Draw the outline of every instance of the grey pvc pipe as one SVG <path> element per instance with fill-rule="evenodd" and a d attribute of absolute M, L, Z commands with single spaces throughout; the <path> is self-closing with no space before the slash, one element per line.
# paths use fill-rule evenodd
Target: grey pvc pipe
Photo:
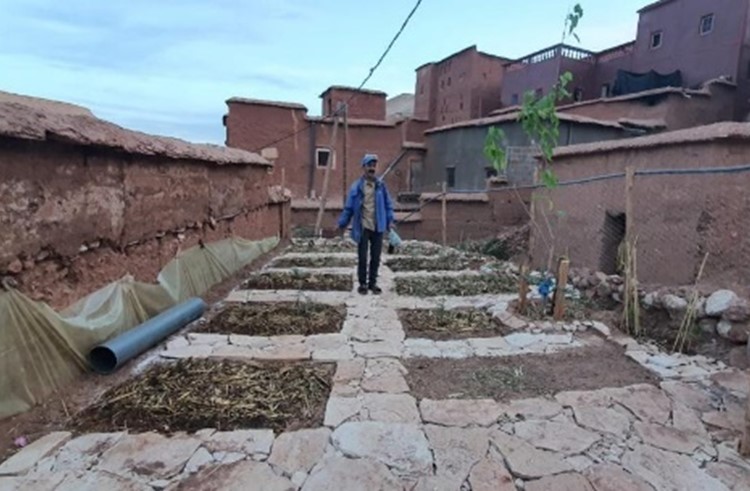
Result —
<path fill-rule="evenodd" d="M 206 308 L 205 302 L 199 298 L 192 298 L 184 302 L 168 309 L 136 327 L 92 349 L 89 355 L 89 361 L 96 372 L 103 374 L 110 374 L 129 360 L 155 345 L 163 339 L 201 316 Z"/>

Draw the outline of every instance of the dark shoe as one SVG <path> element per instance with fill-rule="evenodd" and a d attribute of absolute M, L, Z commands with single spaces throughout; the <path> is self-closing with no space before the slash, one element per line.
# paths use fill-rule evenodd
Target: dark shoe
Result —
<path fill-rule="evenodd" d="M 382 293 L 382 289 L 376 285 L 374 285 L 369 288 L 373 293 L 374 294 L 378 294 Z"/>
<path fill-rule="evenodd" d="M 366 295 L 368 292 L 368 290 L 366 286 L 362 285 L 358 287 L 358 293 L 362 295 Z"/>

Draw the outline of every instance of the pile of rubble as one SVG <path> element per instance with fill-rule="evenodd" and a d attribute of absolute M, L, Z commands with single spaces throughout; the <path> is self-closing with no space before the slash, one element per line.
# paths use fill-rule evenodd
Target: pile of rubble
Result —
<path fill-rule="evenodd" d="M 723 289 L 710 292 L 703 291 L 699 296 L 696 308 L 695 317 L 702 331 L 717 334 L 723 338 L 739 344 L 747 343 L 750 336 L 750 302 L 730 290 Z M 617 302 L 622 302 L 624 287 L 624 278 L 618 275 L 607 275 L 601 272 L 591 272 L 586 269 L 572 269 L 569 282 L 584 295 L 590 298 L 611 299 Z M 692 293 L 690 287 L 680 287 L 678 288 L 662 288 L 651 291 L 643 288 L 639 288 L 639 296 L 642 307 L 647 311 L 662 310 L 678 322 L 685 316 Z"/>

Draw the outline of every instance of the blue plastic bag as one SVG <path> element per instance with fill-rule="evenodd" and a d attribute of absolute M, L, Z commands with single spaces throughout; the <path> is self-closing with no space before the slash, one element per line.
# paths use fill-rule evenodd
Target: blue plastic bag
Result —
<path fill-rule="evenodd" d="M 395 248 L 395 247 L 399 247 L 401 245 L 402 241 L 398 234 L 396 233 L 394 229 L 391 229 L 389 233 L 388 239 L 389 245 Z"/>

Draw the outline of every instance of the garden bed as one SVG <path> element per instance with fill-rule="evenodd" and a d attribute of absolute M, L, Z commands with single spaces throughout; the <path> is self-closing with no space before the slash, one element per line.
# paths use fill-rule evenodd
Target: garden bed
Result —
<path fill-rule="evenodd" d="M 594 300 L 582 297 L 578 299 L 568 298 L 565 299 L 565 310 L 563 321 L 568 322 L 578 321 L 601 320 L 601 317 L 605 315 L 609 319 L 614 312 L 617 304 L 613 301 L 606 302 L 599 300 Z M 552 308 L 552 298 L 550 297 L 545 305 L 541 299 L 529 299 L 526 311 L 522 314 L 518 313 L 518 300 L 513 300 L 509 305 L 509 310 L 518 316 L 531 321 L 553 321 Z"/>
<path fill-rule="evenodd" d="M 334 306 L 304 301 L 298 302 L 255 302 L 230 304 L 225 307 L 208 322 L 193 332 L 238 334 L 256 336 L 291 335 L 309 335 L 340 332 L 346 316 L 346 308 L 342 306 Z"/>
<path fill-rule="evenodd" d="M 470 296 L 486 294 L 513 293 L 517 290 L 516 279 L 505 273 L 472 275 L 450 276 L 421 276 L 399 277 L 395 278 L 396 292 L 400 295 L 404 295 L 421 297 L 440 296 Z"/>
<path fill-rule="evenodd" d="M 173 363 L 154 366 L 144 373 L 104 393 L 98 402 L 82 411 L 73 420 L 74 429 L 87 432 L 107 432 L 120 431 L 139 432 L 154 431 L 168 433 L 180 431 L 192 432 L 205 428 L 213 428 L 223 431 L 239 429 L 271 428 L 278 432 L 311 427 L 321 426 L 335 366 L 331 364 L 317 364 L 249 363 L 200 359 L 186 359 Z"/>
<path fill-rule="evenodd" d="M 275 290 L 300 290 L 323 291 L 351 291 L 353 288 L 353 280 L 351 275 L 347 274 L 321 273 L 313 272 L 291 271 L 293 272 L 268 272 L 256 273 L 246 280 L 241 286 L 242 289 Z"/>
<path fill-rule="evenodd" d="M 311 239 L 307 240 L 303 239 L 295 239 L 289 249 L 292 252 L 328 253 L 335 253 L 356 252 L 356 245 L 353 241 L 335 240 L 328 240 L 322 241 L 315 239 Z"/>
<path fill-rule="evenodd" d="M 298 257 L 282 257 L 272 262 L 269 267 L 286 269 L 297 268 L 349 268 L 357 266 L 357 258 L 316 256 L 300 256 Z"/>
<path fill-rule="evenodd" d="M 398 247 L 396 249 L 395 253 L 401 255 L 435 255 L 451 250 L 436 243 L 428 242 L 404 242 Z"/>
<path fill-rule="evenodd" d="M 593 390 L 609 387 L 621 387 L 641 383 L 658 383 L 658 378 L 647 370 L 625 356 L 621 347 L 608 343 L 598 346 L 569 350 L 552 354 L 516 356 L 497 358 L 472 358 L 459 360 L 418 358 L 405 360 L 404 364 L 408 371 L 407 381 L 413 395 L 419 399 L 446 399 L 450 398 L 469 399 L 490 398 L 501 401 L 542 396 L 550 396 L 561 391 L 576 390 Z"/>
<path fill-rule="evenodd" d="M 493 337 L 507 335 L 511 330 L 487 312 L 477 309 L 441 309 L 426 309 L 404 310 L 399 311 L 399 316 L 407 337 L 416 338 L 425 338 L 437 340 L 459 339 L 477 337 Z"/>
<path fill-rule="evenodd" d="M 488 261 L 483 257 L 454 254 L 442 254 L 435 256 L 426 256 L 422 257 L 418 256 L 408 257 L 410 256 L 388 258 L 385 263 L 390 269 L 396 272 L 405 271 L 453 271 L 469 269 L 477 269 Z"/>

